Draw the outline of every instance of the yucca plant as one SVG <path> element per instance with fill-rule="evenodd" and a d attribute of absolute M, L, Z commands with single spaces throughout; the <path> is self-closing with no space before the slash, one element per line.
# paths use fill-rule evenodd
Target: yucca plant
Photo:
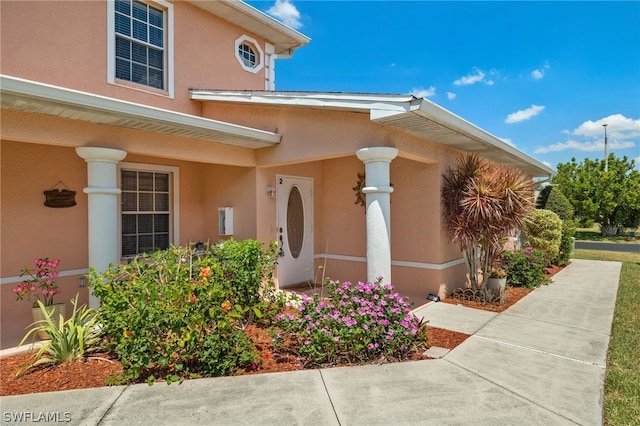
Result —
<path fill-rule="evenodd" d="M 35 336 L 38 331 L 45 331 L 51 339 L 44 342 L 36 354 L 17 372 L 16 376 L 20 376 L 33 367 L 45 364 L 61 364 L 77 358 L 85 357 L 89 353 L 97 349 L 100 342 L 101 328 L 98 322 L 98 314 L 96 310 L 89 309 L 85 304 L 78 308 L 78 294 L 72 302 L 74 311 L 66 322 L 61 314 L 57 318 L 53 318 L 53 310 L 47 308 L 42 302 L 38 300 L 39 308 L 45 316 L 43 320 L 34 322 L 29 330 L 20 343 L 21 346 L 31 335 L 35 341 Z"/>
<path fill-rule="evenodd" d="M 443 176 L 442 193 L 442 210 L 444 230 L 452 242 L 458 244 L 465 258 L 472 290 L 477 290 L 485 284 L 490 275 L 489 271 L 495 260 L 503 250 L 504 239 L 515 229 L 520 228 L 527 213 L 533 206 L 533 186 L 530 178 L 525 174 L 514 169 L 495 165 L 476 155 L 468 155 L 458 159 L 454 167 L 450 168 Z"/>

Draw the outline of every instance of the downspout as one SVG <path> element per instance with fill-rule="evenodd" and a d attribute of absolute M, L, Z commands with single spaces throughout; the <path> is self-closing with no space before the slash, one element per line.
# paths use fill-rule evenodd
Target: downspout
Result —
<path fill-rule="evenodd" d="M 274 53 L 270 55 L 269 64 L 269 80 L 268 78 L 269 86 L 266 90 L 275 91 L 275 61 L 278 59 L 288 59 L 292 58 L 293 54 L 293 49 L 288 49 L 286 52 L 277 54 Z"/>

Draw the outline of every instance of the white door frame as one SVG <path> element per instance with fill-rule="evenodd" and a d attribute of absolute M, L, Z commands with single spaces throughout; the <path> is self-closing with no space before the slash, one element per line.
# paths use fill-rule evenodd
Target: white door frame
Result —
<path fill-rule="evenodd" d="M 277 212 L 277 238 L 280 249 L 280 256 L 278 260 L 278 286 L 281 288 L 304 282 L 313 280 L 314 268 L 313 198 L 313 178 L 282 175 L 276 175 L 277 194 L 276 198 Z M 287 229 L 287 210 L 290 194 L 293 187 L 297 187 L 301 194 L 304 216 L 304 227 L 302 245 L 299 255 L 295 258 L 290 250 Z"/>

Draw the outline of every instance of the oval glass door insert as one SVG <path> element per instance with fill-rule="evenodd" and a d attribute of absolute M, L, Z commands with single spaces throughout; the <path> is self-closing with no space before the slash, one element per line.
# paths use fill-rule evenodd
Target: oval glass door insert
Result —
<path fill-rule="evenodd" d="M 304 232 L 304 209 L 302 196 L 298 187 L 297 186 L 293 186 L 290 191 L 288 200 L 287 211 L 287 238 L 289 246 L 289 250 L 293 258 L 297 259 L 299 256 L 303 246 Z"/>

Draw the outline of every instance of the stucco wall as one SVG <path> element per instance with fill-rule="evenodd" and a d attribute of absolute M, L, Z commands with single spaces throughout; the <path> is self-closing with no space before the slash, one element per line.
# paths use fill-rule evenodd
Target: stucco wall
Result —
<path fill-rule="evenodd" d="M 17 302 L 11 290 L 16 285 L 17 277 L 24 266 L 31 266 L 35 257 L 60 258 L 59 272 L 70 276 L 61 277 L 58 282 L 63 291 L 55 301 L 68 301 L 79 291 L 82 304 L 88 301 L 88 290 L 79 286 L 79 280 L 88 268 L 88 214 L 87 195 L 82 191 L 87 184 L 87 163 L 70 148 L 2 140 L 0 147 L 1 174 L 0 233 L 0 271 L 3 283 L 0 287 L 0 306 L 2 317 L 2 337 L 0 348 L 15 345 L 24 334 L 24 330 L 32 321 L 28 302 Z M 255 168 L 222 166 L 132 154 L 123 160 L 129 165 L 163 165 L 177 167 L 179 176 L 180 241 L 174 243 L 185 244 L 199 240 L 217 242 L 223 237 L 218 234 L 217 217 L 218 207 L 233 206 L 235 215 L 235 239 L 255 238 L 256 230 Z M 56 185 L 60 188 L 67 187 L 76 192 L 77 205 L 69 208 L 50 208 L 43 205 L 45 198 L 42 192 Z"/>
<path fill-rule="evenodd" d="M 265 68 L 254 74 L 243 70 L 236 58 L 234 40 L 244 34 L 251 36 L 264 48 L 264 40 L 245 30 L 185 2 L 174 2 L 174 70 L 167 70 L 173 73 L 175 85 L 175 99 L 151 93 L 143 86 L 129 86 L 107 83 L 107 1 L 6 1 L 0 3 L 0 26 L 2 30 L 0 41 L 0 55 L 3 74 L 131 101 L 192 114 L 200 115 L 200 103 L 189 101 L 189 88 L 265 89 Z"/>
<path fill-rule="evenodd" d="M 63 276 L 57 280 L 62 292 L 54 298 L 56 302 L 67 302 L 67 310 L 72 309 L 69 300 L 79 293 L 79 303 L 86 303 L 88 298 L 87 288 L 79 288 L 79 279 L 83 275 L 73 272 L 86 270 L 88 260 L 86 248 L 87 244 L 87 196 L 81 191 L 86 185 L 86 164 L 72 149 L 67 148 L 26 144 L 3 140 L 0 143 L 0 191 L 1 195 L 0 210 L 0 272 L 3 282 L 0 286 L 1 337 L 0 348 L 16 345 L 25 333 L 25 328 L 33 321 L 29 301 L 16 301 L 11 289 L 17 284 L 18 276 L 25 266 L 32 268 L 34 258 L 56 258 L 61 260 L 58 270 Z M 45 197 L 43 191 L 53 188 L 75 190 L 77 205 L 69 208 L 52 208 L 44 206 Z"/>

